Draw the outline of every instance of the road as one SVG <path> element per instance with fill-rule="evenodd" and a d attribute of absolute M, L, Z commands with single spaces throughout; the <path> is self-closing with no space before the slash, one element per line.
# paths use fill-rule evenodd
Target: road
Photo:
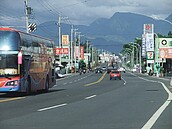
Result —
<path fill-rule="evenodd" d="M 129 73 L 122 73 L 122 80 L 109 80 L 109 76 L 107 73 L 97 74 L 92 72 L 86 74 L 69 76 L 63 79 L 57 80 L 56 86 L 50 89 L 48 93 L 43 93 L 41 92 L 33 94 L 29 96 L 20 96 L 16 95 L 0 94 L 0 129 L 70 129 L 150 129 L 172 129 L 172 106 L 171 102 L 172 98 L 171 92 L 165 87 L 169 84 L 169 80 L 161 80 L 144 75 Z"/>

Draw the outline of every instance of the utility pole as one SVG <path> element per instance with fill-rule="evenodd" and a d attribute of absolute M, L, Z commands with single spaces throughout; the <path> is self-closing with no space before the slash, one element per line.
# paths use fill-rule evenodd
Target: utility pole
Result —
<path fill-rule="evenodd" d="M 71 31 L 71 40 L 70 44 L 71 42 L 70 47 L 70 56 L 71 54 L 70 58 L 71 66 L 73 66 L 73 26 L 72 24 Z"/>
<path fill-rule="evenodd" d="M 61 20 L 68 18 L 69 17 L 61 17 L 61 14 L 59 12 L 58 23 L 58 32 L 59 44 L 59 48 L 62 48 L 61 35 Z M 59 61 L 61 65 L 61 56 L 63 55 L 59 55 Z"/>
<path fill-rule="evenodd" d="M 88 40 L 86 41 L 87 47 L 87 54 L 88 52 Z"/>
<path fill-rule="evenodd" d="M 75 64 L 74 62 L 75 74 L 76 72 L 76 29 L 74 29 L 74 58 Z"/>
<path fill-rule="evenodd" d="M 133 62 L 132 60 L 132 66 L 134 69 L 134 43 L 133 46 L 133 51 L 132 49 L 133 55 L 133 60 L 132 58 Z"/>
<path fill-rule="evenodd" d="M 94 59 L 93 53 L 94 55 L 94 51 L 93 48 L 94 50 L 93 46 L 92 44 L 91 54 L 92 52 L 91 57 L 92 55 L 92 68 L 93 66 L 94 62 L 93 64 L 94 60 L 93 57 Z"/>
<path fill-rule="evenodd" d="M 25 5 L 25 9 L 26 23 L 26 33 L 30 33 L 36 30 L 36 23 L 29 23 L 29 18 L 32 13 L 33 9 L 32 8 L 28 6 L 28 0 L 26 0 L 24 1 Z"/>
<path fill-rule="evenodd" d="M 28 7 L 28 0 L 23 1 L 25 2 L 25 9 L 26 21 L 26 33 L 29 33 L 28 24 L 29 26 L 28 20 L 29 20 Z"/>
<path fill-rule="evenodd" d="M 78 58 L 78 62 L 80 62 L 80 45 L 81 41 L 80 43 L 81 38 L 81 34 L 80 36 L 81 32 L 78 32 L 78 43 L 79 51 Z"/>
<path fill-rule="evenodd" d="M 60 27 L 61 21 L 61 15 L 59 13 L 58 22 L 58 42 L 59 48 L 63 47 L 61 45 L 61 25 Z M 59 54 L 59 60 L 61 66 L 61 54 Z"/>

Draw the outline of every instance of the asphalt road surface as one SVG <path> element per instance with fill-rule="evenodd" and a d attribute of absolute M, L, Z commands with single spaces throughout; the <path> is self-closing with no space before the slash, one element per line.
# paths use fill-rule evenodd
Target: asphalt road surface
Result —
<path fill-rule="evenodd" d="M 55 86 L 50 89 L 48 93 L 41 93 L 43 92 L 34 93 L 29 96 L 20 96 L 16 94 L 0 94 L 0 129 L 151 129 L 172 129 L 172 103 L 171 105 L 172 95 L 170 91 L 169 80 L 162 80 L 145 75 L 129 73 L 122 73 L 122 80 L 110 80 L 109 75 L 105 72 L 101 74 L 96 74 L 92 72 L 87 74 L 69 76 L 65 78 L 58 80 Z"/>

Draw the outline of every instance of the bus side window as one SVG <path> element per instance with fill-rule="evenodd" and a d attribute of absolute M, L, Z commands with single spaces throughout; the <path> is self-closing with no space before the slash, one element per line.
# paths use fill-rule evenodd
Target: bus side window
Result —
<path fill-rule="evenodd" d="M 22 62 L 23 62 L 21 66 L 21 73 L 24 75 L 28 72 L 29 68 L 29 64 L 30 66 L 29 62 L 30 60 L 30 56 L 27 56 L 25 55 Z"/>

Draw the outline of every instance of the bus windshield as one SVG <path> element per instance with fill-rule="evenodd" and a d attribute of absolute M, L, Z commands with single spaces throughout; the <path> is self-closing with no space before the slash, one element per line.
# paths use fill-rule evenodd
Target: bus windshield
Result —
<path fill-rule="evenodd" d="M 11 75 L 18 75 L 18 61 L 17 63 L 18 59 L 17 54 L 1 54 L 0 57 L 0 65 L 1 63 L 0 68 L 0 77 Z"/>
<path fill-rule="evenodd" d="M 20 43 L 20 38 L 18 33 L 17 32 L 7 31 L 0 31 L 0 47 L 1 45 L 0 50 L 18 50 L 18 46 Z"/>

